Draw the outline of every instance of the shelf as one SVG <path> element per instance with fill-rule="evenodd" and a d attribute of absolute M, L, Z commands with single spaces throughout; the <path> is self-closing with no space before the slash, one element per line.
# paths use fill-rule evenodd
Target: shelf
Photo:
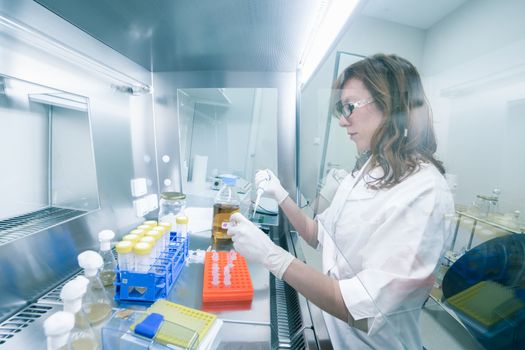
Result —
<path fill-rule="evenodd" d="M 487 219 L 488 218 L 483 218 L 473 215 L 467 211 L 461 210 L 456 210 L 456 213 L 460 215 L 460 216 L 464 216 L 470 218 L 474 220 L 493 227 L 506 231 L 510 233 L 525 233 L 525 229 L 524 227 L 516 228 L 512 228 L 498 223 Z"/>

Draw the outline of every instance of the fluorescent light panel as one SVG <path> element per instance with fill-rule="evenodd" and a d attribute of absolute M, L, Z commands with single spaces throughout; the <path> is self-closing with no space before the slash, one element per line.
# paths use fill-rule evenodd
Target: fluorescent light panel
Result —
<path fill-rule="evenodd" d="M 325 56 L 332 47 L 335 40 L 347 22 L 359 1 L 360 0 L 331 0 L 327 5 L 322 7 L 319 15 L 306 46 L 305 50 L 299 64 L 301 75 L 301 83 L 304 85 L 311 77 Z"/>

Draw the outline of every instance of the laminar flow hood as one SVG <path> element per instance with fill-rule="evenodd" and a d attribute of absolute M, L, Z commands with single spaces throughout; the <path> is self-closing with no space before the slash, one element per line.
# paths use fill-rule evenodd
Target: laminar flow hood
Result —
<path fill-rule="evenodd" d="M 201 0 L 197 1 L 167 0 L 146 1 L 140 0 L 35 0 L 39 3 L 102 42 L 149 70 L 154 72 L 169 71 L 277 71 L 286 72 L 295 71 L 313 28 L 323 13 L 329 1 L 323 0 L 220 0 Z"/>

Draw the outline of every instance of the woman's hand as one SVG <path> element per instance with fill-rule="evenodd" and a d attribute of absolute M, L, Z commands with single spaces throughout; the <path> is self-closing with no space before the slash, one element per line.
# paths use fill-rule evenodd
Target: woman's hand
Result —
<path fill-rule="evenodd" d="M 288 195 L 288 193 L 282 186 L 279 180 L 271 170 L 266 169 L 264 170 L 259 170 L 255 175 L 255 187 L 257 188 L 262 187 L 266 193 L 271 195 L 280 205 Z"/>
<path fill-rule="evenodd" d="M 294 258 L 291 254 L 280 247 L 274 244 L 266 234 L 258 228 L 249 220 L 240 213 L 234 213 L 230 219 L 230 224 L 228 229 L 228 233 L 231 237 L 236 251 L 249 260 L 263 265 L 278 278 L 281 279 L 284 273 Z"/>

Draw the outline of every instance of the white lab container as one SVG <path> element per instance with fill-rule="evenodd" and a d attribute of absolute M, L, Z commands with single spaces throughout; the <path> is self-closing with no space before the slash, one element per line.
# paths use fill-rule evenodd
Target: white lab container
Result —
<path fill-rule="evenodd" d="M 151 248 L 150 255 L 151 263 L 154 263 L 154 261 L 157 257 L 157 250 L 156 245 L 157 243 L 155 238 L 151 236 L 146 235 L 139 240 L 139 242 L 144 242 L 150 244 Z"/>
<path fill-rule="evenodd" d="M 152 263 L 150 255 L 152 248 L 150 244 L 145 242 L 138 242 L 133 248 L 135 267 L 135 271 L 140 273 L 144 273 L 148 272 L 150 268 Z"/>
<path fill-rule="evenodd" d="M 134 258 L 133 249 L 134 243 L 130 241 L 121 241 L 116 244 L 116 249 L 118 256 L 118 262 L 120 270 L 125 270 L 132 271 L 134 266 L 133 256 Z"/>

